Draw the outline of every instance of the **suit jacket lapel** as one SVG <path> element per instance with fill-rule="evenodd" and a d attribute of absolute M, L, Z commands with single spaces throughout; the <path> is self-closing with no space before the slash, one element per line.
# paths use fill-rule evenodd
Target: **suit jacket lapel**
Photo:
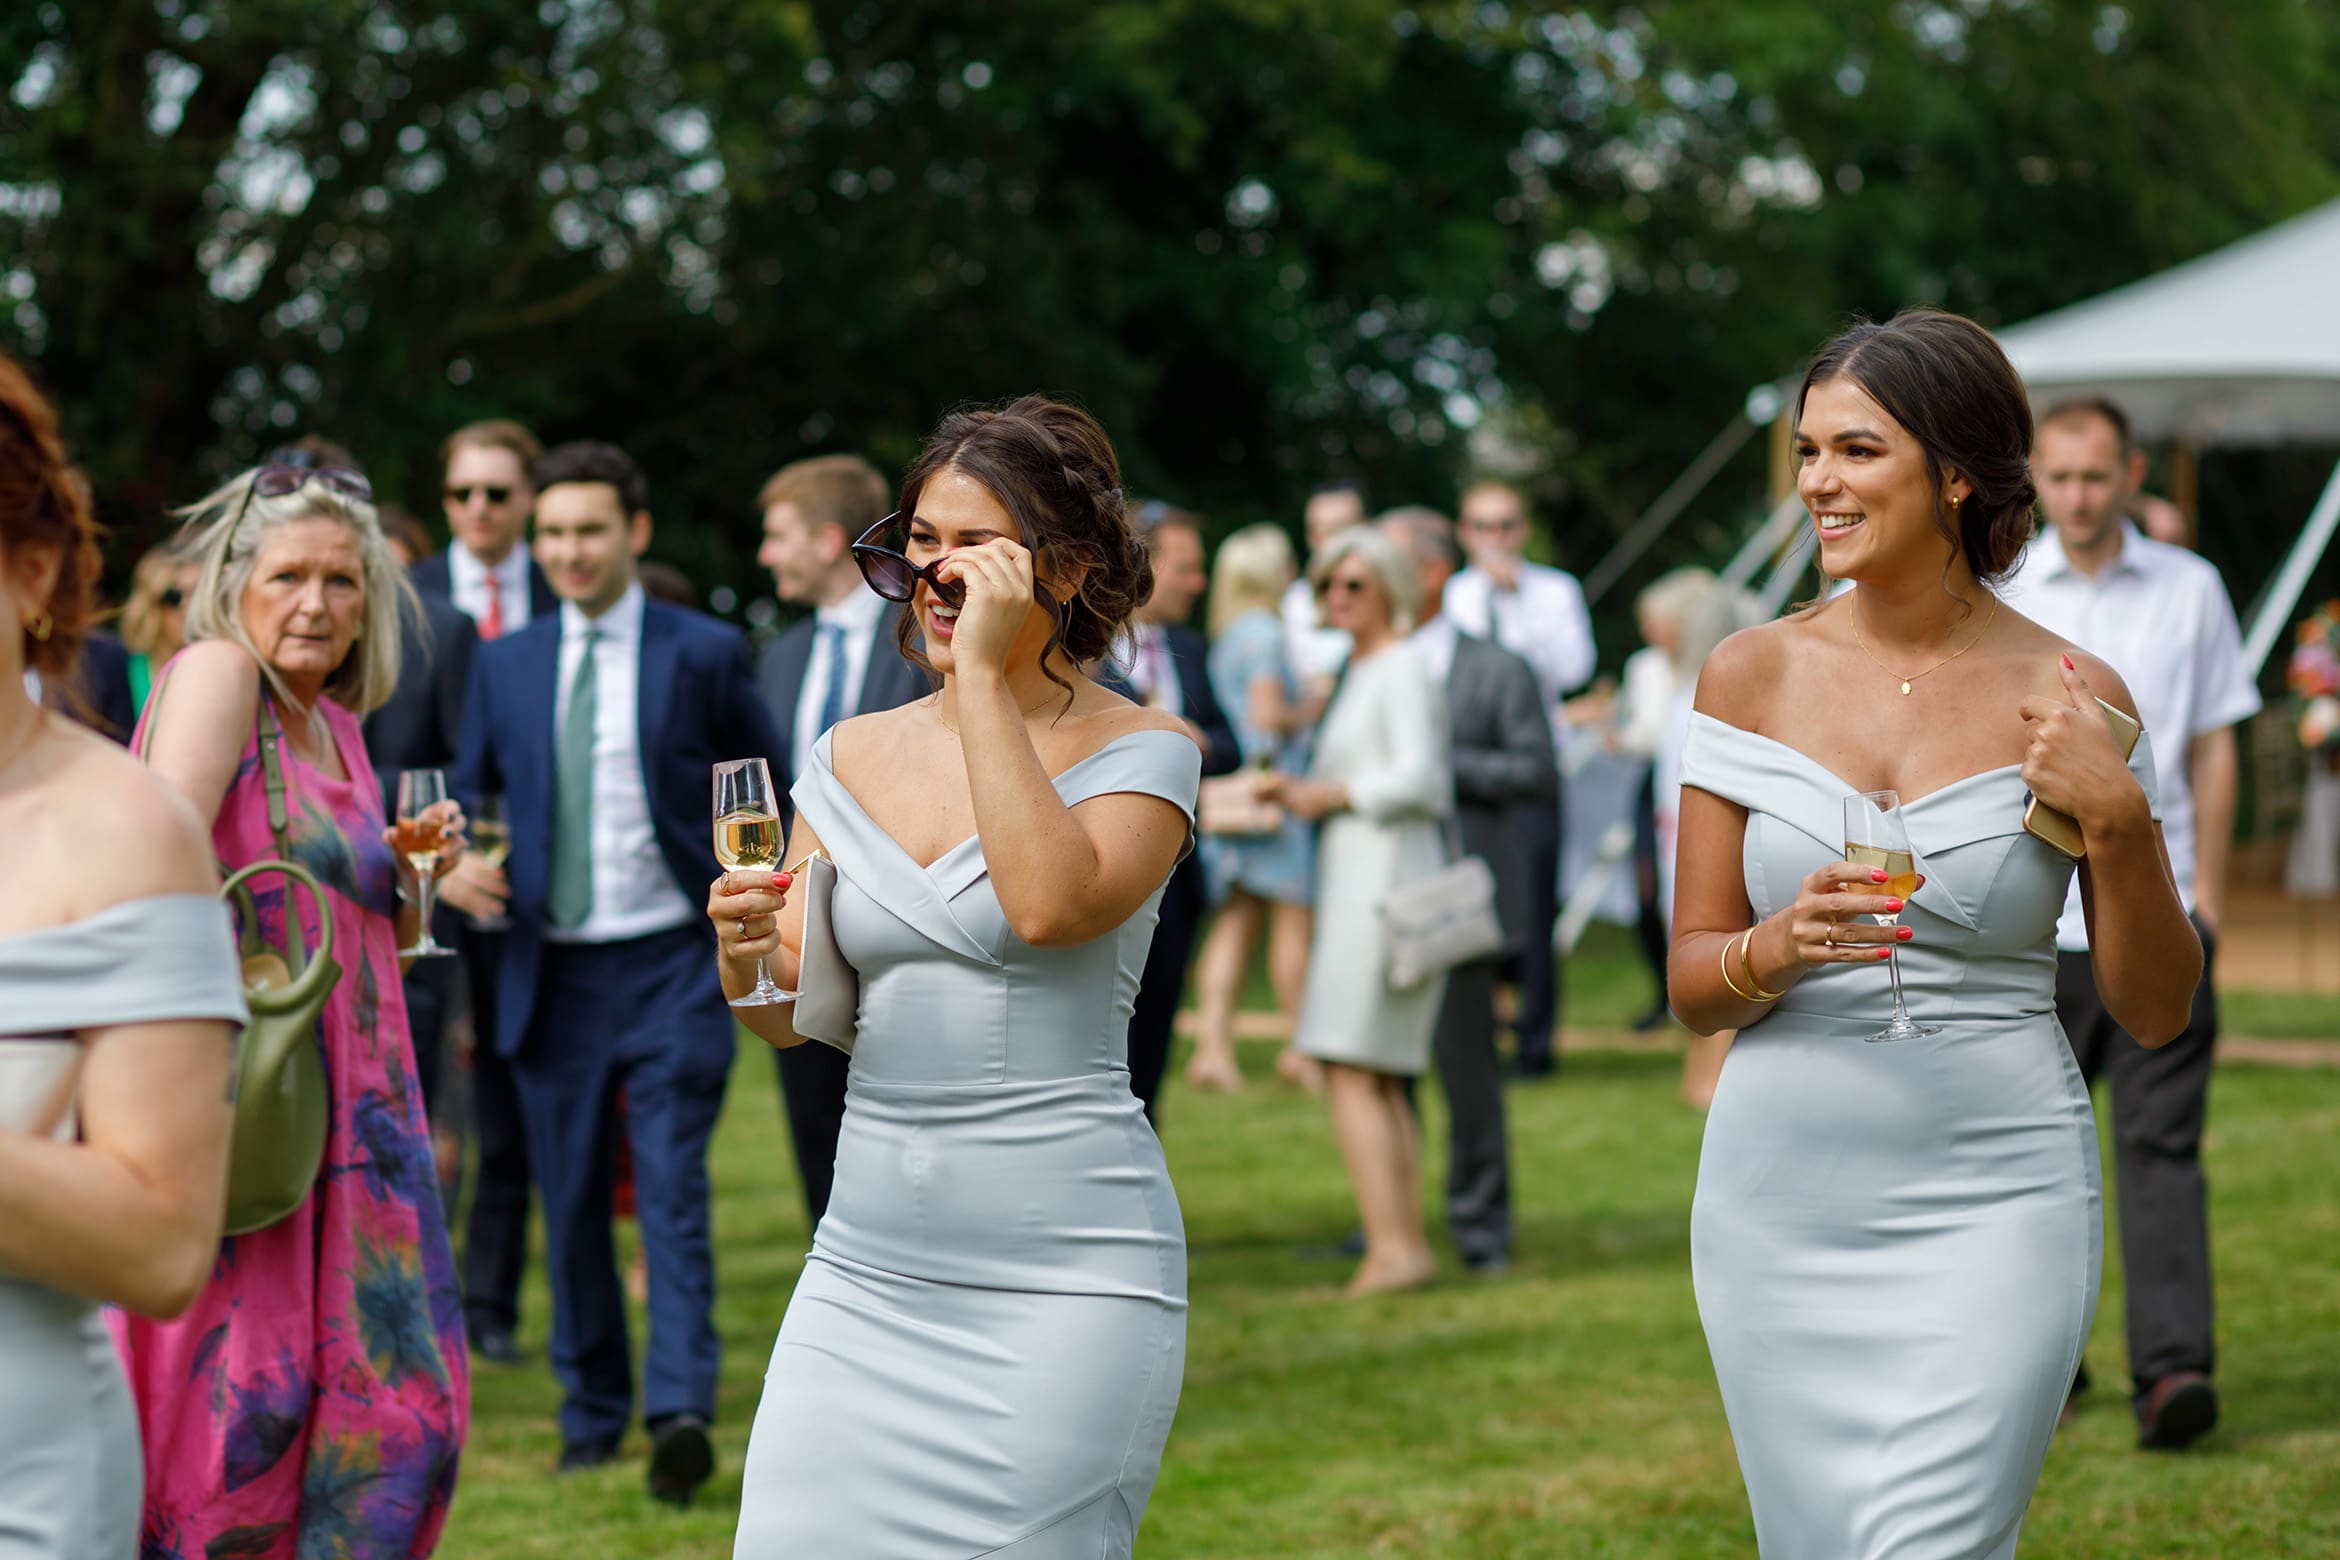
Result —
<path fill-rule="evenodd" d="M 809 666 L 815 635 L 812 618 L 789 629 L 774 642 L 770 681 L 764 690 L 781 738 L 792 746 L 796 719 L 801 707 L 804 677 Z"/>
<path fill-rule="evenodd" d="M 657 602 L 645 602 L 637 674 L 637 738 L 645 787 L 653 817 L 657 816 L 658 798 L 655 793 L 655 776 L 659 772 L 651 757 L 664 751 L 663 739 L 671 711 L 679 657 L 679 643 L 669 610 Z"/>

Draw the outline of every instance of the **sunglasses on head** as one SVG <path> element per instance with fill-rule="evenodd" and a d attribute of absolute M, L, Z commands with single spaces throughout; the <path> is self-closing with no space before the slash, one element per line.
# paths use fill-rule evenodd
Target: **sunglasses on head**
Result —
<path fill-rule="evenodd" d="M 459 505 L 468 504 L 475 495 L 483 496 L 490 505 L 502 505 L 512 497 L 513 489 L 506 485 L 479 484 L 481 485 L 449 486 L 443 491 L 446 500 Z"/>
<path fill-rule="evenodd" d="M 884 518 L 853 543 L 849 551 L 867 584 L 879 597 L 904 604 L 913 599 L 917 583 L 923 579 L 934 596 L 945 606 L 957 608 L 964 604 L 965 588 L 960 582 L 943 580 L 936 573 L 942 558 L 922 566 L 914 564 L 901 552 L 873 540 L 886 534 L 904 518 L 897 512 Z"/>
<path fill-rule="evenodd" d="M 295 493 L 313 481 L 345 497 L 369 503 L 373 501 L 373 490 L 363 474 L 347 468 L 319 467 L 304 461 L 285 460 L 264 464 L 256 471 L 238 505 L 232 526 L 240 522 L 254 497 L 277 498 Z"/>

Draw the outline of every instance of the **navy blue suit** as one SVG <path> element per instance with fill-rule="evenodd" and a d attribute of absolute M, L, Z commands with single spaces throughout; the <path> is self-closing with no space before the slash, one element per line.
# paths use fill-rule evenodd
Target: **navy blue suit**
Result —
<path fill-rule="evenodd" d="M 845 1108 L 849 1057 L 825 1043 L 773 1049 L 783 1101 L 807 1206 L 809 1225 L 818 1226 L 833 1187 L 835 1157 Z M 757 679 L 783 745 L 772 760 L 784 821 L 792 825 L 790 749 L 817 634 L 817 618 L 808 615 L 766 645 L 757 663 Z M 847 701 L 850 714 L 870 714 L 892 709 L 926 696 L 935 687 L 929 674 L 899 653 L 896 629 L 901 611 L 884 616 L 859 688 Z"/>
<path fill-rule="evenodd" d="M 561 1429 L 572 1446 L 621 1436 L 632 1412 L 630 1348 L 611 1232 L 611 1183 L 621 1088 L 651 1285 L 643 1402 L 646 1419 L 713 1414 L 720 1353 L 711 1319 L 714 1285 L 705 1159 L 735 1051 L 733 1020 L 715 974 L 713 930 L 702 915 L 669 929 L 612 942 L 547 941 L 562 617 L 555 612 L 480 648 L 467 705 L 456 789 L 465 800 L 500 790 L 512 835 L 510 921 L 498 977 L 494 1046 L 512 1061 L 546 1222 L 547 1265 L 554 1299 L 552 1362 L 565 1394 Z M 785 754 L 751 676 L 744 639 L 716 620 L 650 600 L 644 604 L 637 668 L 638 746 L 647 807 L 659 855 L 685 899 L 698 906 L 719 867 L 712 856 L 710 772 L 717 760 Z"/>

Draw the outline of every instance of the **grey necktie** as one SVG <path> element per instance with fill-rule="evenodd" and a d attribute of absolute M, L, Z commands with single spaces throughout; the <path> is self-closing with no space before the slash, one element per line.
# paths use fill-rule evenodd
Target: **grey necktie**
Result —
<path fill-rule="evenodd" d="M 572 681 L 565 719 L 557 736 L 555 762 L 554 833 L 547 905 L 553 926 L 565 929 L 577 927 L 590 915 L 592 899 L 594 733 L 597 709 L 596 645 L 601 636 L 598 629 L 588 627 L 583 637 L 583 652 Z"/>

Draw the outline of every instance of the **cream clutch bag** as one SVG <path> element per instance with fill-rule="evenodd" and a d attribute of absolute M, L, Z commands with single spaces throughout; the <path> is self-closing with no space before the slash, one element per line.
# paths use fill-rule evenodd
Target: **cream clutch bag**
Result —
<path fill-rule="evenodd" d="M 805 888 L 804 920 L 793 1027 L 798 1036 L 828 1044 L 850 1056 L 855 1044 L 859 995 L 858 974 L 837 945 L 831 915 L 838 874 L 834 864 L 822 853 L 807 859 L 802 880 Z"/>

